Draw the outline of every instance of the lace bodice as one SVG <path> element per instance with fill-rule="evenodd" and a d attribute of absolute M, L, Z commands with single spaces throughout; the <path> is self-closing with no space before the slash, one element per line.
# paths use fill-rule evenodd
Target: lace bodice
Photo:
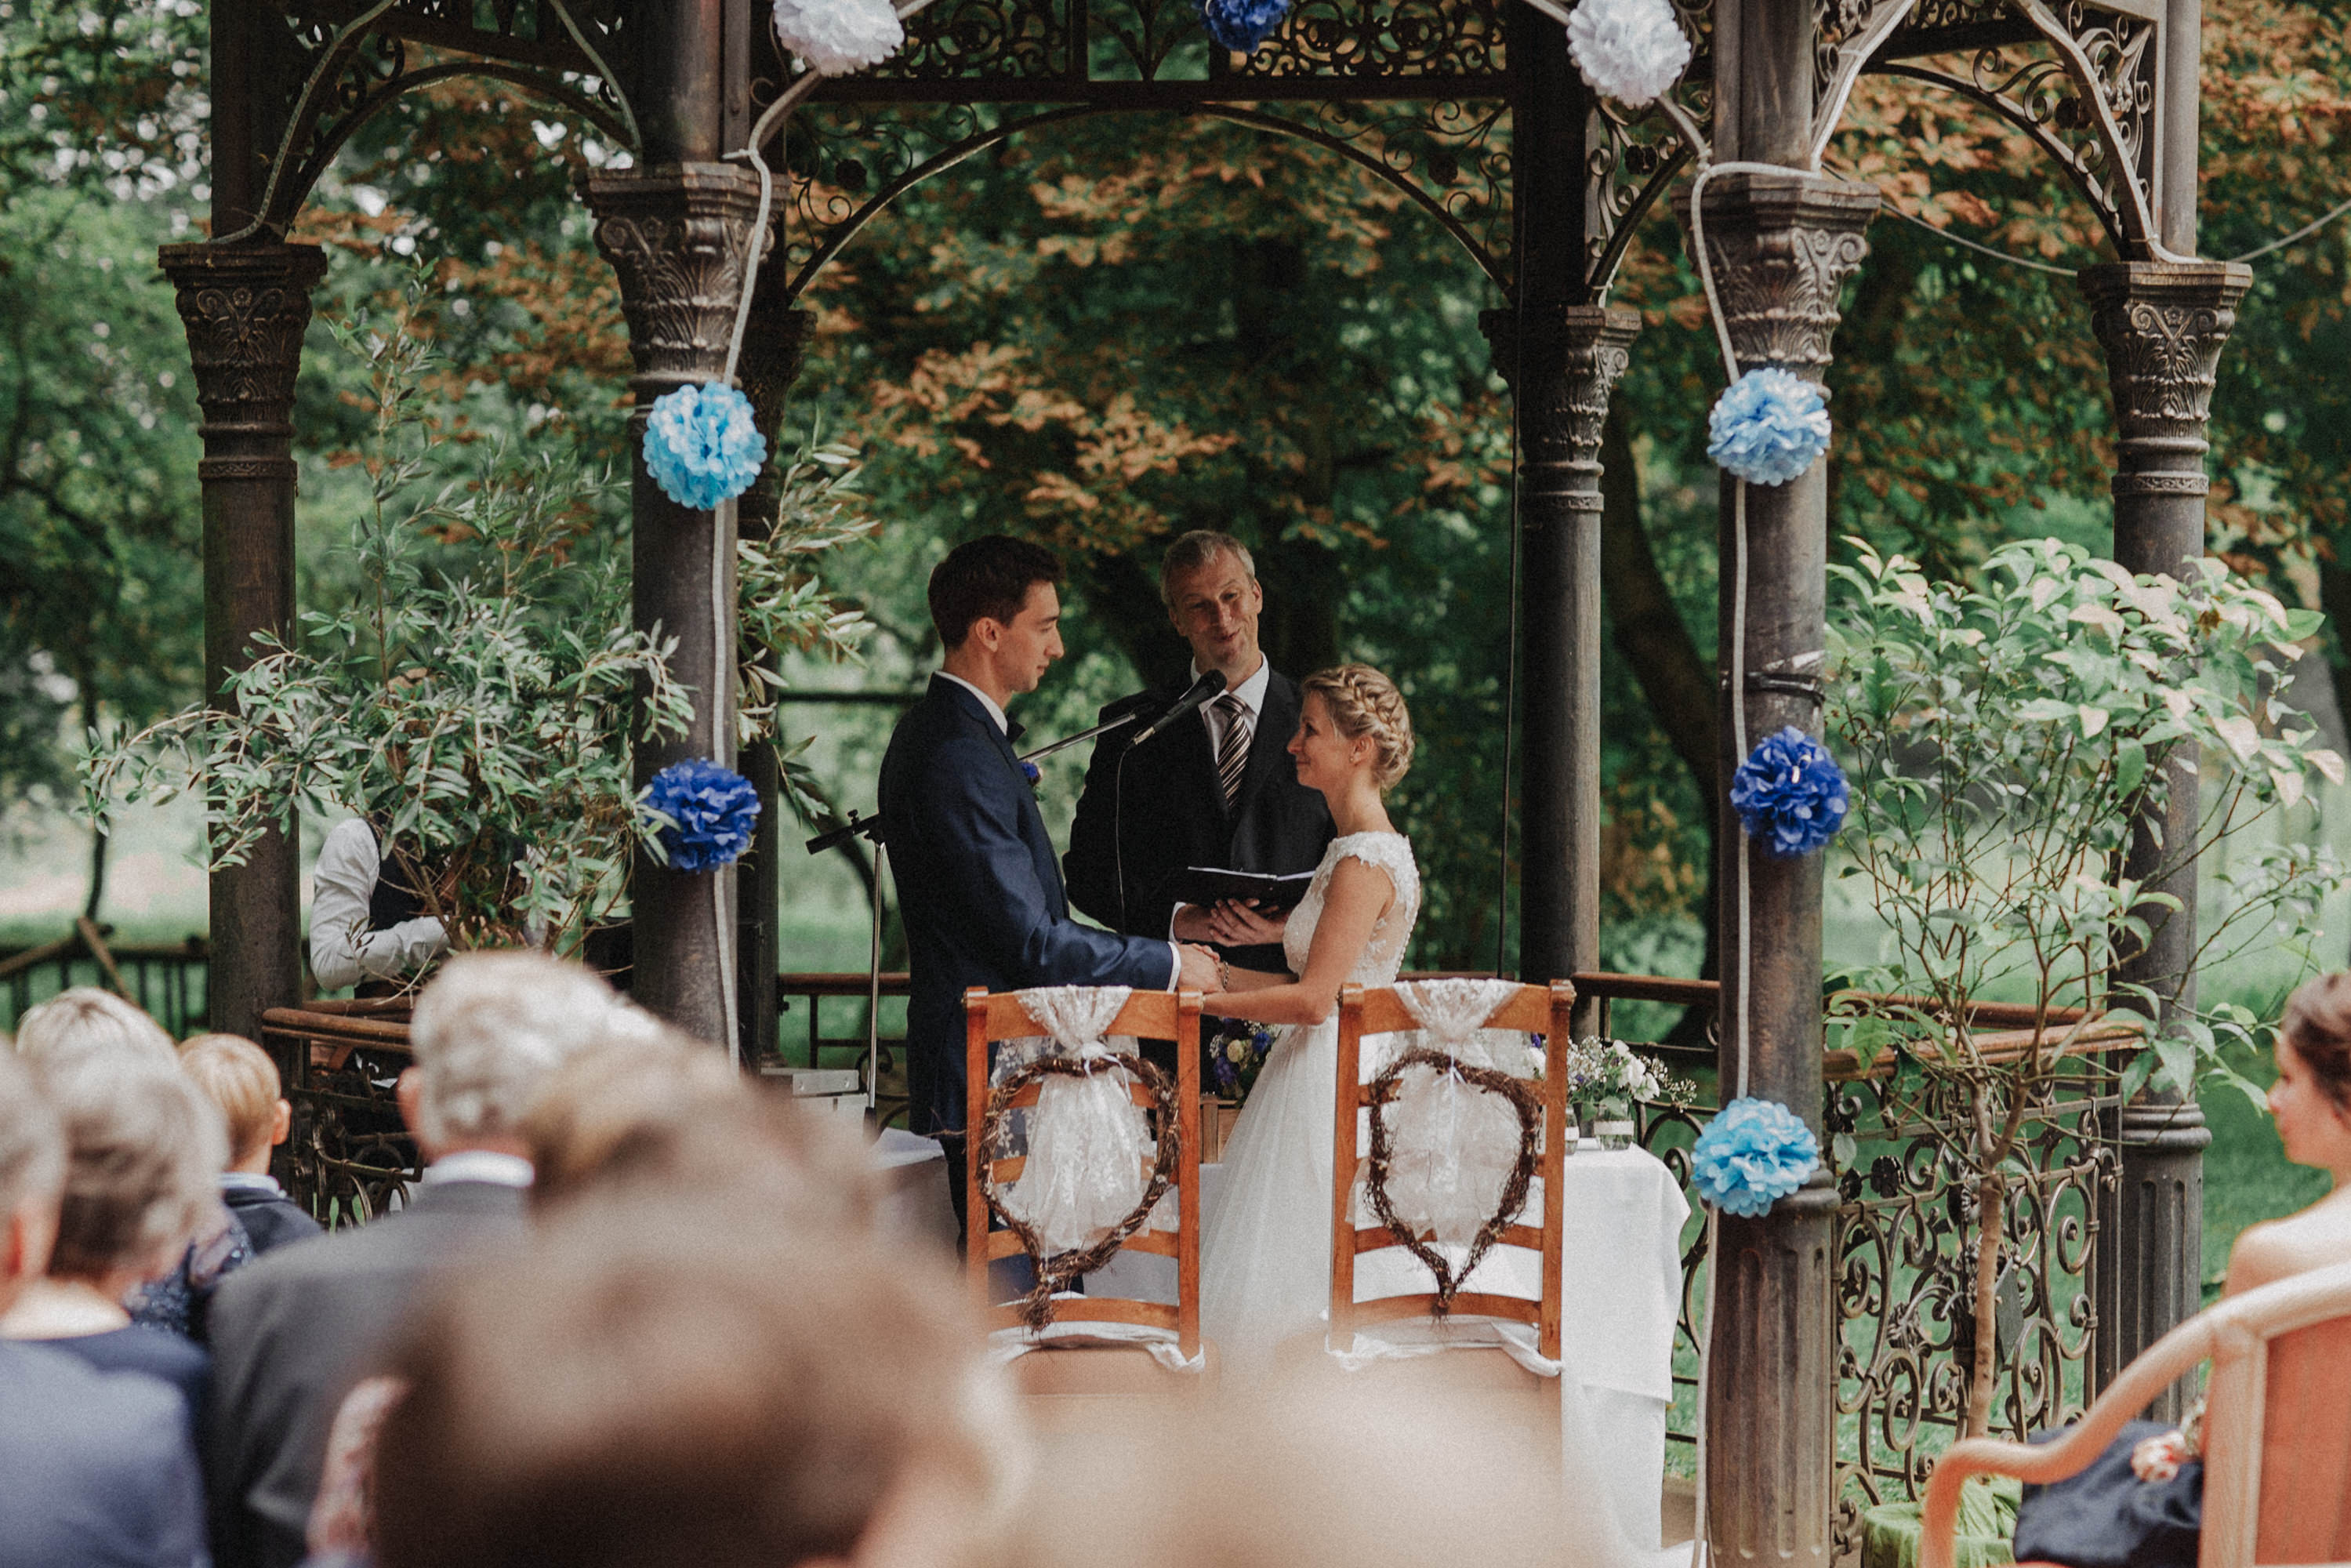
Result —
<path fill-rule="evenodd" d="M 1401 834 L 1374 831 L 1341 836 L 1328 847 L 1305 894 L 1286 925 L 1283 946 L 1291 973 L 1302 976 L 1332 875 L 1342 859 L 1356 858 L 1386 873 L 1395 888 L 1395 901 L 1376 925 L 1346 981 L 1374 988 L 1394 983 L 1417 915 L 1421 890 L 1418 872 L 1408 840 Z"/>

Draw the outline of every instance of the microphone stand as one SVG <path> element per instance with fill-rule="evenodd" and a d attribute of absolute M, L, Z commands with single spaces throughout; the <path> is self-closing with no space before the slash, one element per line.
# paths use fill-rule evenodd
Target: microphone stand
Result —
<path fill-rule="evenodd" d="M 1130 711 L 1097 724 L 1084 730 L 1020 755 L 1019 761 L 1031 762 L 1134 722 L 1140 716 L 1137 712 Z"/>

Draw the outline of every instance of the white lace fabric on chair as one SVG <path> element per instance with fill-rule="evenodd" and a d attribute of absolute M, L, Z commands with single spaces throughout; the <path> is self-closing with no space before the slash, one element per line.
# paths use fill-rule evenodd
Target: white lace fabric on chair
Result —
<path fill-rule="evenodd" d="M 1494 1212 L 1518 1160 L 1521 1132 L 1516 1110 L 1505 1097 L 1467 1082 L 1459 1074 L 1416 1063 L 1402 1073 L 1396 1099 L 1384 1111 L 1389 1131 L 1388 1197 L 1398 1222 L 1445 1245 L 1467 1248 Z M 1532 1055 L 1521 1035 L 1483 1030 L 1486 1020 L 1518 991 L 1518 983 L 1501 979 L 1458 978 L 1398 983 L 1395 993 L 1421 1028 L 1419 1034 L 1394 1037 L 1381 1058 L 1382 1069 L 1415 1045 L 1448 1055 L 1456 1063 L 1527 1076 Z"/>
<path fill-rule="evenodd" d="M 1002 1196 L 1006 1208 L 1036 1232 L 1047 1255 L 1081 1249 L 1096 1241 L 1136 1207 L 1147 1185 L 1146 1165 L 1156 1151 L 1145 1112 L 1133 1103 L 1128 1071 L 1108 1063 L 1082 1077 L 1054 1075 L 1042 1079 L 1039 1102 L 1028 1113 L 1027 1163 L 1020 1176 Z M 998 1080 L 1044 1055 L 1060 1055 L 1082 1062 L 1106 1058 L 1124 1044 L 1105 1038 L 1108 1028 L 1133 992 L 1126 987 L 1053 987 L 1015 993 L 1029 1015 L 1047 1029 L 1050 1036 L 1008 1042 L 991 1075 Z"/>

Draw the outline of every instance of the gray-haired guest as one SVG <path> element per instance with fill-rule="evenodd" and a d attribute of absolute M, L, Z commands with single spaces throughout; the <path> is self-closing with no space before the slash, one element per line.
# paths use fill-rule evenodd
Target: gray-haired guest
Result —
<path fill-rule="evenodd" d="M 164 1384 L 140 1374 L 100 1372 L 80 1358 L 37 1342 L 0 1339 L 0 1564 L 121 1564 L 128 1568 L 198 1568 L 205 1561 L 202 1485 L 181 1397 Z M 26 1285 L 42 1278 L 56 1231 L 67 1171 L 66 1144 L 57 1115 L 25 1065 L 0 1050 L 0 1312 L 11 1309 Z"/>
<path fill-rule="evenodd" d="M 414 1061 L 397 1086 L 402 1113 L 428 1162 L 422 1184 L 404 1208 L 368 1225 L 284 1247 L 229 1277 L 212 1301 L 210 1326 L 215 1361 L 206 1457 L 212 1495 L 214 1557 L 222 1568 L 283 1568 L 300 1562 L 330 1423 L 347 1390 L 372 1370 L 418 1286 L 433 1270 L 471 1249 L 518 1239 L 533 1172 L 518 1129 L 556 1069 L 581 1050 L 650 1036 L 654 1027 L 587 969 L 533 952 L 469 953 L 451 959 L 420 995 L 410 1030 Z"/>

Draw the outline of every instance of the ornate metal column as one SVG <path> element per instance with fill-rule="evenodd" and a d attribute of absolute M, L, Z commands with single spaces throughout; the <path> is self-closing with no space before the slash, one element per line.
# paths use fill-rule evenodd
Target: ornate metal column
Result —
<path fill-rule="evenodd" d="M 739 1027 L 747 1061 L 756 1053 L 777 1047 L 778 947 L 777 931 L 785 845 L 780 817 L 780 774 L 777 747 L 770 741 L 754 745 L 744 756 L 740 768 L 758 790 L 762 809 L 752 851 L 738 863 L 737 942 Z M 750 490 L 738 501 L 738 528 L 756 538 L 773 528 L 777 515 L 779 478 L 787 458 L 781 424 L 787 397 L 800 371 L 814 315 L 790 306 L 779 287 L 761 287 L 755 298 L 738 369 L 741 384 L 770 444 L 769 460 Z"/>
<path fill-rule="evenodd" d="M 636 411 L 631 422 L 635 623 L 675 641 L 671 668 L 695 695 L 694 725 L 684 737 L 637 745 L 636 771 L 640 784 L 672 761 L 700 756 L 731 766 L 735 759 L 736 502 L 702 513 L 678 506 L 663 494 L 643 465 L 641 444 L 651 404 L 667 391 L 718 377 L 724 367 L 749 250 L 758 191 L 755 176 L 733 164 L 678 160 L 589 182 L 596 243 L 618 276 L 636 372 L 630 381 Z M 632 874 L 633 988 L 636 999 L 689 1032 L 717 1042 L 728 1040 L 734 941 L 733 871 L 674 872 L 640 852 Z"/>
<path fill-rule="evenodd" d="M 296 478 L 290 413 L 313 287 L 324 274 L 325 255 L 317 246 L 281 244 L 224 246 L 200 243 L 162 246 L 159 264 L 175 286 L 176 304 L 189 337 L 205 451 L 198 467 L 203 497 L 206 691 L 216 697 L 225 676 L 246 661 L 256 632 L 288 632 L 295 615 L 294 514 Z M 244 865 L 218 870 L 210 876 L 209 1026 L 257 1039 L 264 1010 L 298 1001 L 301 972 L 298 836 L 290 832 L 265 835 Z"/>
<path fill-rule="evenodd" d="M 1830 1247 L 1835 1193 L 1824 1170 L 1761 1218 L 1721 1217 L 1710 1288 L 1715 1292 L 1707 1410 L 1708 1526 L 1717 1563 L 1829 1565 L 1833 1556 L 1834 1352 Z M 1816 381 L 1829 365 L 1842 287 L 1866 255 L 1862 233 L 1879 203 L 1875 187 L 1815 176 L 1729 172 L 1711 181 L 1705 193 L 1705 237 L 1720 302 L 1742 371 L 1773 363 Z M 1820 661 L 1824 645 L 1827 472 L 1823 462 L 1786 486 L 1745 487 L 1743 540 L 1738 482 L 1724 477 L 1721 502 L 1721 779 L 1739 766 L 1731 704 L 1741 705 L 1748 745 L 1787 725 L 1821 734 Z M 1749 842 L 1726 810 L 1722 869 L 1722 1094 L 1734 1094 L 1744 1038 L 1747 1094 L 1783 1103 L 1819 1132 L 1822 1098 L 1821 857 L 1777 861 Z M 1751 141 L 1736 157 L 1793 162 L 1800 152 Z M 1730 652 L 1743 629 L 1744 690 L 1731 690 Z M 1792 29 L 1810 22 L 1808 7 L 1793 6 L 1777 23 Z M 1743 926 L 1736 891 L 1743 855 L 1748 892 Z M 1762 100 L 1750 57 L 1747 102 Z M 1744 5 L 1750 24 L 1778 7 Z"/>
<path fill-rule="evenodd" d="M 2086 269 L 2079 276 L 2108 365 L 2119 435 L 2113 546 L 2116 561 L 2132 573 L 2180 573 L 2204 554 L 2207 432 L 2217 363 L 2252 274 L 2241 263 L 2117 263 Z M 2121 1178 L 2101 1218 L 2095 1375 L 2099 1385 L 2201 1304 L 2202 1152 L 2212 1138 L 2191 1095 L 2144 1092 L 2118 1113 Z M 2162 759 L 2168 788 L 2159 816 L 2151 810 L 2134 833 L 2124 873 L 2181 901 L 2178 911 L 2146 910 L 2153 929 L 2145 946 L 2120 965 L 2116 978 L 2156 992 L 2158 1029 L 2194 1007 L 2197 886 L 2194 859 L 2186 852 L 2198 832 L 2199 780 L 2192 754 L 2174 750 Z M 2183 1394 L 2176 1385 L 2153 1411 L 2157 1419 L 2179 1419 Z"/>

